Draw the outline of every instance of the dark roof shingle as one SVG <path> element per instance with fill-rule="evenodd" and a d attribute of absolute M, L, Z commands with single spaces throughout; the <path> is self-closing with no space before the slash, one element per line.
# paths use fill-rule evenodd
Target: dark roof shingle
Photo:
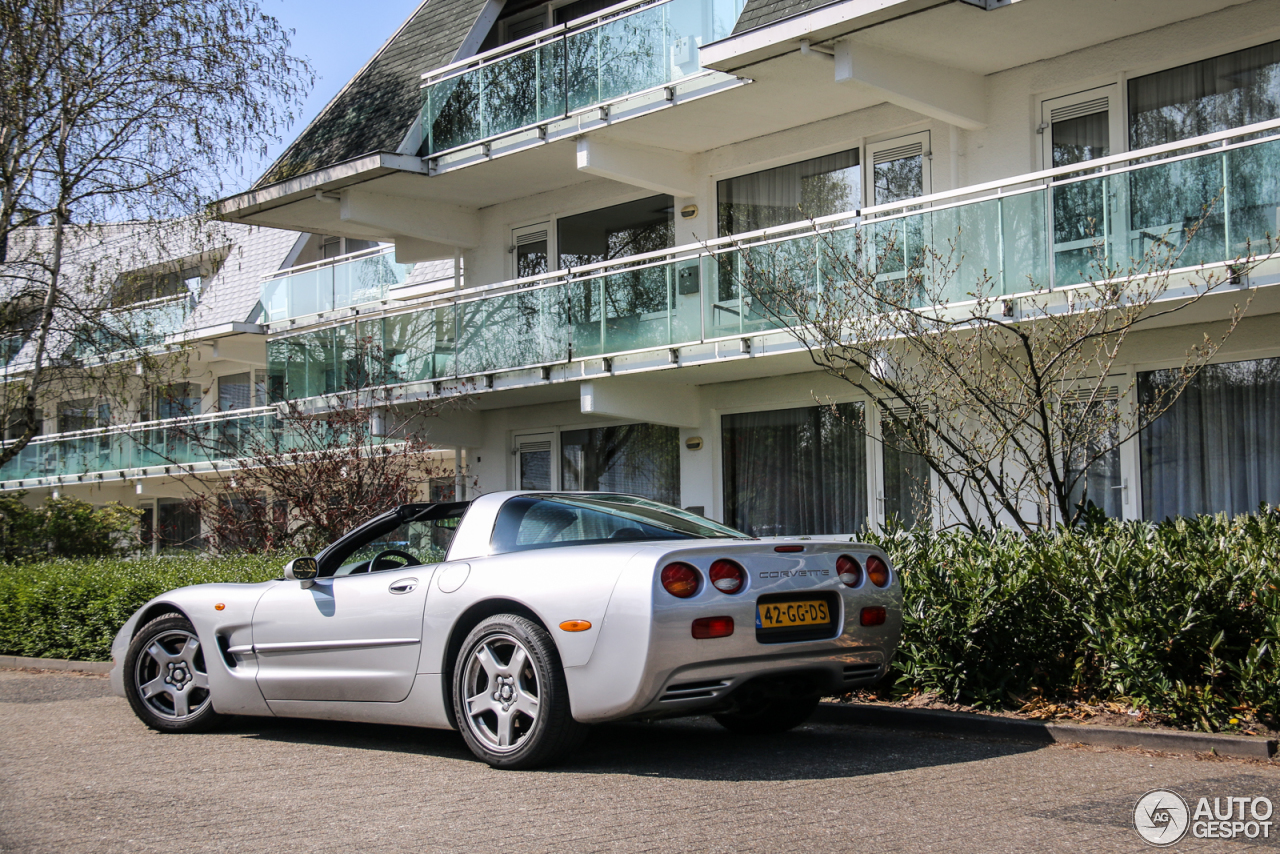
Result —
<path fill-rule="evenodd" d="M 841 1 L 842 0 L 747 0 L 744 8 L 732 33 L 734 35 L 773 23 L 782 19 Z"/>
<path fill-rule="evenodd" d="M 371 153 L 396 150 L 419 113 L 421 74 L 449 64 L 476 21 L 487 0 L 426 0 L 378 53 L 321 112 L 256 183 L 257 188 Z"/>

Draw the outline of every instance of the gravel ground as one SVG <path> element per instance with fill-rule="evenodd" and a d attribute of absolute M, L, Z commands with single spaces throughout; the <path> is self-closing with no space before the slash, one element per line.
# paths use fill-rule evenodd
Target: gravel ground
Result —
<path fill-rule="evenodd" d="M 523 773 L 494 771 L 473 759 L 455 733 L 390 727 L 276 719 L 237 719 L 215 734 L 167 736 L 146 729 L 99 676 L 0 670 L 0 852 L 488 852 L 908 852 L 1148 852 L 1130 823 L 1134 802 L 1150 788 L 1174 788 L 1190 798 L 1264 795 L 1280 806 L 1280 765 L 909 735 L 853 727 L 808 725 L 784 736 L 754 739 L 733 736 L 706 719 L 600 727 L 582 753 L 559 768 Z M 1175 850 L 1200 852 L 1280 848 L 1276 835 L 1267 840 L 1233 842 L 1184 839 Z"/>

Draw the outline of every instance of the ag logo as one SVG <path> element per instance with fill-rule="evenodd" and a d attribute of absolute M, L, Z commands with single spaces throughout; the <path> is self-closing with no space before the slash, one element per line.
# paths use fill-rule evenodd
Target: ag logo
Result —
<path fill-rule="evenodd" d="M 1161 847 L 1168 846 L 1178 842 L 1186 835 L 1189 824 L 1189 808 L 1181 796 L 1173 792 L 1157 789 L 1149 792 L 1141 797 L 1135 806 L 1133 816 L 1134 826 L 1141 837 L 1150 844 Z"/>

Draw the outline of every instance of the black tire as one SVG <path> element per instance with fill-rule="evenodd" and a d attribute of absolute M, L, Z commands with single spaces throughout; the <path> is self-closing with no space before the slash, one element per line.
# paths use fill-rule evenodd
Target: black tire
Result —
<path fill-rule="evenodd" d="M 808 720 L 815 710 L 820 699 L 817 695 L 808 697 L 774 698 L 729 712 L 713 715 L 716 721 L 731 732 L 752 735 L 778 734 L 793 729 Z"/>
<path fill-rule="evenodd" d="M 130 643 L 123 666 L 123 678 L 126 696 L 133 711 L 149 728 L 165 733 L 190 733 L 208 731 L 224 720 L 214 709 L 208 684 L 205 652 L 190 621 L 178 614 L 166 614 L 150 621 L 139 630 Z"/>
<path fill-rule="evenodd" d="M 538 624 L 521 616 L 504 614 L 486 618 L 469 633 L 455 662 L 452 683 L 453 703 L 456 723 L 471 752 L 494 768 L 516 770 L 533 768 L 558 761 L 578 747 L 587 734 L 587 727 L 573 719 L 562 666 L 553 639 Z M 524 650 L 523 661 L 517 661 L 520 647 Z"/>

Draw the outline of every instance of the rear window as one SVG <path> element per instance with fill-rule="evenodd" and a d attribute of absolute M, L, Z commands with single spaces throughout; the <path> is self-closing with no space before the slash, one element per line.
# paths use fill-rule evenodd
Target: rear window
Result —
<path fill-rule="evenodd" d="M 592 496 L 538 495 L 517 496 L 507 501 L 499 511 L 492 539 L 493 554 L 570 545 L 623 541 L 650 541 L 719 538 L 747 538 L 746 535 L 698 516 L 634 496 L 601 494 Z"/>

